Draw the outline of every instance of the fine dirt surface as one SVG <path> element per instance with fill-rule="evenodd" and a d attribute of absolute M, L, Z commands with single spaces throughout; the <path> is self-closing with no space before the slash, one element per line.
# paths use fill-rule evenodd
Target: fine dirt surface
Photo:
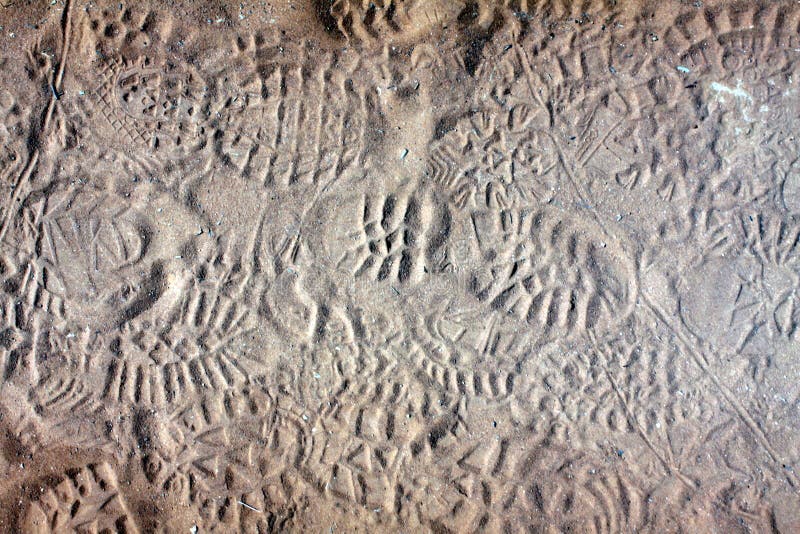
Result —
<path fill-rule="evenodd" d="M 0 512 L 0 532 L 800 532 L 800 4 L 794 1 L 342 0 L 115 2 L 76 0 L 2 0 L 0 7 Z"/>

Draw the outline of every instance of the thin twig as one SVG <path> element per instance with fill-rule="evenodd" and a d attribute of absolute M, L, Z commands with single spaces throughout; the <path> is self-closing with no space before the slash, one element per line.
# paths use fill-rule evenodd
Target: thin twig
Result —
<path fill-rule="evenodd" d="M 258 509 L 240 500 L 237 503 L 248 509 L 258 513 L 262 513 L 261 510 Z"/>

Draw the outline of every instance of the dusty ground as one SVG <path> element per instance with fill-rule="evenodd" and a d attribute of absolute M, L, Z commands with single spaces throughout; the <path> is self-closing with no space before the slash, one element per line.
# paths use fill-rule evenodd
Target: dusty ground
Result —
<path fill-rule="evenodd" d="M 280 531 L 341 532 L 800 532 L 800 93 L 800 5 L 795 2 L 480 0 L 104 2 L 2 0 L 0 21 L 0 532 L 251 532 Z"/>

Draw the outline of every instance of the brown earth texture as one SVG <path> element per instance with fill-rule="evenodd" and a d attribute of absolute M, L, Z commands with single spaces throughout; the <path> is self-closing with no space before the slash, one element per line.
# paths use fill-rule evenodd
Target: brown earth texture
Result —
<path fill-rule="evenodd" d="M 151 1 L 1 0 L 0 16 L 0 532 L 406 532 L 462 533 L 481 532 L 800 532 L 800 3 L 792 1 L 635 0 L 197 0 Z"/>

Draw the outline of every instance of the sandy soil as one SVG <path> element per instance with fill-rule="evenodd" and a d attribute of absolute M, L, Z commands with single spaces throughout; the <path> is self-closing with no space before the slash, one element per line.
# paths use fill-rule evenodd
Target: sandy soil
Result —
<path fill-rule="evenodd" d="M 791 1 L 341 0 L 119 2 L 1 0 L 0 12 L 0 532 L 800 532 L 800 40 L 800 4 Z"/>

